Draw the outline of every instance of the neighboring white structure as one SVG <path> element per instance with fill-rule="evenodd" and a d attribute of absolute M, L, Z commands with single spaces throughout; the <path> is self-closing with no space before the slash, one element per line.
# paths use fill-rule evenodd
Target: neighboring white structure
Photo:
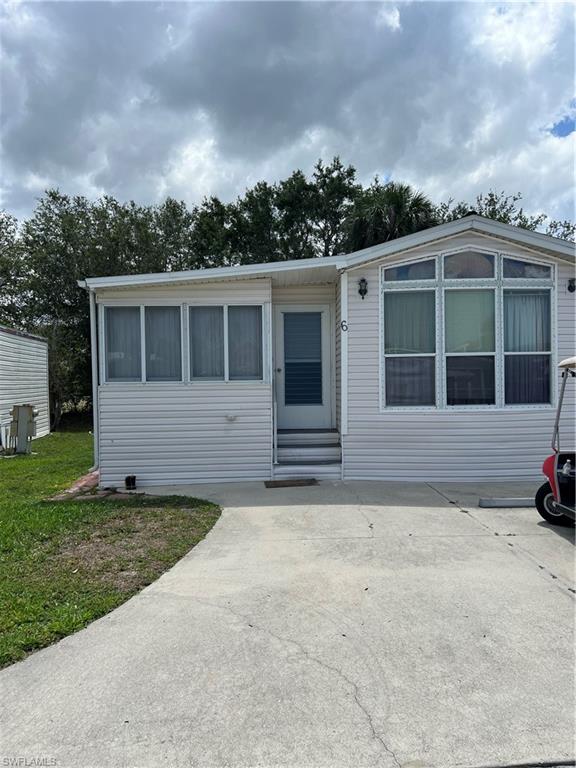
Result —
<path fill-rule="evenodd" d="M 48 344 L 43 338 L 0 325 L 0 439 L 4 432 L 3 427 L 11 421 L 10 416 L 13 405 L 32 404 L 38 409 L 36 437 L 42 437 L 50 432 L 48 373 Z"/>
<path fill-rule="evenodd" d="M 356 253 L 336 257 L 171 273 L 87 279 L 82 285 L 90 291 L 95 401 L 95 445 L 103 486 L 121 486 L 126 475 L 136 475 L 139 485 L 300 477 L 417 481 L 537 478 L 548 450 L 558 389 L 557 361 L 575 353 L 574 244 L 474 215 Z M 574 407 L 567 406 L 564 434 L 574 434 Z"/>

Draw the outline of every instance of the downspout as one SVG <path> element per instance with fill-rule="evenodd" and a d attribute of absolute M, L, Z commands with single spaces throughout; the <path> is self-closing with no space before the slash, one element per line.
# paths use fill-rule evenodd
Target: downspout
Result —
<path fill-rule="evenodd" d="M 90 312 L 90 330 L 91 352 L 92 389 L 93 401 L 93 434 L 94 456 L 94 465 L 92 471 L 99 467 L 99 423 L 98 400 L 98 343 L 97 320 L 95 294 L 94 289 L 89 288 Z"/>

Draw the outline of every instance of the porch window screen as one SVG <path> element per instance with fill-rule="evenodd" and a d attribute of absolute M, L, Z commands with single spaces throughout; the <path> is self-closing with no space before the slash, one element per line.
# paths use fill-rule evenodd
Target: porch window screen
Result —
<path fill-rule="evenodd" d="M 189 307 L 190 366 L 190 375 L 192 379 L 224 380 L 224 337 L 223 306 L 213 307 Z"/>
<path fill-rule="evenodd" d="M 262 306 L 228 306 L 228 339 L 229 361 L 229 380 L 261 380 L 263 375 L 262 344 Z"/>
<path fill-rule="evenodd" d="M 513 289 L 504 291 L 504 343 L 505 365 L 505 403 L 511 404 L 550 403 L 550 354 L 551 350 L 550 295 L 549 290 L 536 290 Z"/>
<path fill-rule="evenodd" d="M 146 380 L 151 382 L 158 381 L 180 381 L 182 377 L 181 360 L 181 311 L 179 306 L 171 306 L 169 307 L 145 307 L 145 314 Z"/>
<path fill-rule="evenodd" d="M 128 382 L 141 380 L 141 342 L 140 307 L 105 307 L 106 372 L 106 381 Z"/>
<path fill-rule="evenodd" d="M 386 404 L 397 406 L 427 406 L 435 404 L 435 362 L 436 340 L 435 317 L 435 292 L 433 290 L 409 291 L 384 292 L 384 343 L 386 384 L 385 389 Z"/>

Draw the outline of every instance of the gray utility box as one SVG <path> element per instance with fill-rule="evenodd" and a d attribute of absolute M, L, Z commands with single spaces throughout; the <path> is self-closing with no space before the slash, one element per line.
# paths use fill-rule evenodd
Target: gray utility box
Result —
<path fill-rule="evenodd" d="M 9 431 L 9 448 L 16 453 L 30 453 L 32 439 L 36 434 L 36 418 L 38 415 L 38 410 L 32 405 L 25 404 L 13 406 L 11 413 L 12 419 Z"/>

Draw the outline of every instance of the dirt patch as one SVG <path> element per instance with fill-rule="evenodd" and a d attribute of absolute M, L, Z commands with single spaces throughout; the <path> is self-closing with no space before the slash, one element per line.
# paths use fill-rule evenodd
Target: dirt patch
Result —
<path fill-rule="evenodd" d="M 72 576 L 84 577 L 120 592 L 132 592 L 144 586 L 165 569 L 175 547 L 181 546 L 182 536 L 194 543 L 206 533 L 201 521 L 195 522 L 194 510 L 184 508 L 169 510 L 159 507 L 148 507 L 144 509 L 124 509 L 121 515 L 116 514 L 99 522 L 97 529 L 88 534 L 68 537 L 54 554 L 59 566 Z"/>

